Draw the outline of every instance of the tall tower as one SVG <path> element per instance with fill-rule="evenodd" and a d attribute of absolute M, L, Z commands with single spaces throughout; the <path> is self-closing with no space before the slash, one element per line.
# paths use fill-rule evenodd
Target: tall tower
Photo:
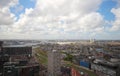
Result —
<path fill-rule="evenodd" d="M 60 70 L 61 66 L 61 56 L 59 51 L 53 50 L 54 51 L 49 51 L 48 54 L 48 76 L 60 76 L 61 72 L 61 68 Z"/>

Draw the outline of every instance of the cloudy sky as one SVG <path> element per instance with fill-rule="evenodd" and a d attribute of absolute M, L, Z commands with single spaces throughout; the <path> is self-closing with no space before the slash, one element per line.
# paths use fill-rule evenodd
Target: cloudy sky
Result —
<path fill-rule="evenodd" d="M 97 39 L 120 39 L 120 0 L 0 0 L 0 39 L 88 39 L 92 38 Z"/>

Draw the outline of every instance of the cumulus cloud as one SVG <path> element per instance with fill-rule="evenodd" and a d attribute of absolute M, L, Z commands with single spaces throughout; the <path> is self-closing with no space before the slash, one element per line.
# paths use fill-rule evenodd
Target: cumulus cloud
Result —
<path fill-rule="evenodd" d="M 14 14 L 10 13 L 9 9 L 7 8 L 3 8 L 5 9 L 0 10 L 0 25 L 9 25 L 13 23 L 14 23 L 15 18 Z"/>
<path fill-rule="evenodd" d="M 0 8 L 13 6 L 17 4 L 18 2 L 18 0 L 0 0 Z"/>
<path fill-rule="evenodd" d="M 116 31 L 120 30 L 120 1 L 118 0 L 118 7 L 117 8 L 113 8 L 111 11 L 115 16 L 115 21 L 113 21 L 112 25 L 113 25 L 111 29 L 112 31 Z"/>
<path fill-rule="evenodd" d="M 14 23 L 15 19 L 15 18 L 14 14 L 11 13 L 9 8 L 13 6 L 19 2 L 16 0 L 0 0 L 0 25 L 10 25 Z"/>
<path fill-rule="evenodd" d="M 85 17 L 81 18 L 79 22 L 81 23 L 79 24 L 81 29 L 83 29 L 85 31 L 98 31 L 96 30 L 104 27 L 104 23 L 105 23 L 103 18 L 99 13 L 93 12 L 89 14 L 84 16 Z"/>
<path fill-rule="evenodd" d="M 49 28 L 47 29 L 52 28 L 61 28 L 65 29 L 69 28 L 70 30 L 69 26 L 74 26 L 72 25 L 76 26 L 77 28 L 80 27 L 89 28 L 85 26 L 90 26 L 90 28 L 95 28 L 96 25 L 96 27 L 99 26 L 103 25 L 101 24 L 100 24 L 103 18 L 102 17 L 99 13 L 95 12 L 98 8 L 101 2 L 101 0 L 94 0 L 93 2 L 90 0 L 82 0 L 84 1 L 76 0 L 59 0 L 61 1 L 55 0 L 50 1 L 48 0 L 38 0 L 36 6 L 36 8 L 31 11 L 30 10 L 32 9 L 26 9 L 26 13 L 23 15 L 22 15 L 20 20 L 18 21 L 20 24 L 21 25 L 32 26 L 30 25 L 31 23 L 33 27 L 34 25 L 36 29 L 37 26 L 45 26 Z M 95 19 L 100 20 L 101 21 L 97 24 L 98 21 L 96 21 L 96 24 L 93 24 L 93 23 Z M 29 25 L 24 24 L 24 23 L 28 23 L 29 22 Z M 81 20 L 81 22 L 80 23 L 77 21 Z M 84 21 L 88 21 L 90 23 L 88 23 Z M 85 24 L 81 23 L 84 22 Z M 89 18 L 89 20 L 86 19 Z M 29 21 L 30 19 L 32 21 Z M 78 25 L 73 25 L 75 24 L 76 24 Z M 19 22 L 22 21 L 24 22 Z M 93 12 L 95 13 L 92 13 Z M 28 19 L 25 19 L 26 18 Z"/>
<path fill-rule="evenodd" d="M 77 0 L 58 0 L 60 1 L 56 0 L 51 0 L 53 1 L 47 0 L 39 0 L 41 1 L 37 0 L 36 9 L 40 10 L 42 15 L 47 15 L 45 14 L 50 15 L 59 16 L 63 15 L 61 16 L 69 16 L 71 14 L 77 14 L 81 15 L 92 12 L 92 11 L 96 11 L 97 10 L 99 5 L 101 4 L 102 0 L 92 0 L 94 1 L 88 0 L 81 0 L 83 1 Z"/>
<path fill-rule="evenodd" d="M 9 13 L 11 15 L 10 18 L 11 18 L 10 20 L 4 19 L 4 21 L 0 20 L 0 21 L 4 22 L 6 20 L 11 22 L 13 21 L 15 22 L 13 24 L 9 29 L 12 33 L 24 34 L 28 34 L 30 35 L 35 34 L 33 35 L 38 35 L 46 37 L 46 35 L 50 35 L 47 37 L 60 38 L 60 36 L 67 38 L 72 37 L 79 37 L 79 34 L 82 33 L 84 34 L 86 32 L 99 32 L 103 31 L 104 27 L 104 21 L 103 17 L 100 13 L 96 12 L 99 8 L 99 6 L 102 2 L 102 0 L 81 0 L 50 0 L 36 0 L 36 3 L 35 8 L 33 8 L 27 9 L 26 7 L 25 13 L 21 14 L 19 19 L 18 21 L 14 21 L 14 17 L 14 16 Z M 1 25 L 6 25 L 10 23 L 8 22 L 7 24 L 4 23 L 0 24 Z M 4 13 L 3 15 L 0 15 L 5 17 Z M 9 19 L 8 16 L 7 18 Z M 6 5 L 8 5 L 7 3 Z M 12 21 L 10 21 L 11 19 Z"/>

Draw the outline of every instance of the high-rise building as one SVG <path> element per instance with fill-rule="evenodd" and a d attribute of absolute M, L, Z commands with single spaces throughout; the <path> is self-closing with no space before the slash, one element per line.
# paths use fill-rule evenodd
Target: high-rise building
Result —
<path fill-rule="evenodd" d="M 60 76 L 61 72 L 61 55 L 59 51 L 55 50 L 51 51 L 49 51 L 48 54 L 48 76 Z"/>

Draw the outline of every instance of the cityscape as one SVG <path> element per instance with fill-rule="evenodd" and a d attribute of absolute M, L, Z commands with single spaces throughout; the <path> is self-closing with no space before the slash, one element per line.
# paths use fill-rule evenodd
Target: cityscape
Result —
<path fill-rule="evenodd" d="M 120 0 L 0 0 L 0 76 L 120 76 Z"/>
<path fill-rule="evenodd" d="M 119 76 L 120 74 L 120 41 L 106 40 L 96 40 L 92 39 L 94 40 L 47 40 L 43 41 L 33 40 L 6 40 L 0 41 L 0 76 Z"/>

